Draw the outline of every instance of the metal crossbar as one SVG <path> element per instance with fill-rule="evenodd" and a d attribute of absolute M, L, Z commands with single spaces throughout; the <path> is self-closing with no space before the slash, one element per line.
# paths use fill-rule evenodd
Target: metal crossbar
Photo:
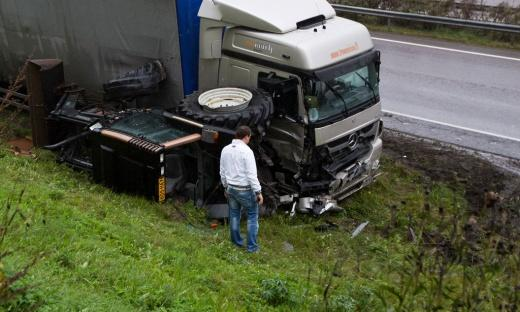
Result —
<path fill-rule="evenodd" d="M 432 16 L 420 14 L 399 12 L 377 9 L 358 7 L 345 5 L 333 4 L 334 9 L 339 12 L 359 14 L 397 19 L 401 19 L 414 21 L 440 24 L 445 25 L 466 27 L 489 30 L 507 32 L 520 33 L 520 25 L 516 25 L 496 23 L 480 21 L 462 19 L 446 17 Z"/>

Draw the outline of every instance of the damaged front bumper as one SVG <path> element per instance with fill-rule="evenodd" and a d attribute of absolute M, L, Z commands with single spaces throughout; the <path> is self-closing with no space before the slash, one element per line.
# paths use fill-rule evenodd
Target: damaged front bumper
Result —
<path fill-rule="evenodd" d="M 371 152 L 367 156 L 337 173 L 334 180 L 329 185 L 329 190 L 328 194 L 308 197 L 300 197 L 296 194 L 289 196 L 284 196 L 280 197 L 280 202 L 285 203 L 292 203 L 291 216 L 297 212 L 304 213 L 311 213 L 315 215 L 320 215 L 326 212 L 338 212 L 344 210 L 338 206 L 338 201 L 343 199 L 372 183 L 376 177 L 380 175 L 379 171 L 380 163 L 380 157 L 382 153 L 382 140 L 378 137 L 372 144 Z"/>
<path fill-rule="evenodd" d="M 341 200 L 347 197 L 366 186 L 372 183 L 376 177 L 380 175 L 379 171 L 380 165 L 380 157 L 382 153 L 382 140 L 379 138 L 375 140 L 372 146 L 371 152 L 364 158 L 352 165 L 336 174 L 336 179 L 329 184 L 329 193 L 334 199 Z"/>

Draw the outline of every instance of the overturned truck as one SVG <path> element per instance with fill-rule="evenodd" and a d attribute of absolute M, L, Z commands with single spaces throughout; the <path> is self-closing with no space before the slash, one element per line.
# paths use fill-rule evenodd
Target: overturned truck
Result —
<path fill-rule="evenodd" d="M 161 85 L 168 76 L 161 58 L 104 84 L 104 101 L 92 102 L 83 90 L 75 86 L 61 88 L 62 98 L 49 107 L 46 129 L 50 138 L 46 148 L 58 151 L 59 158 L 78 168 L 91 171 L 96 180 L 121 191 L 140 193 L 162 201 L 169 195 L 179 194 L 193 199 L 198 205 L 208 207 L 211 217 L 226 217 L 227 211 L 218 175 L 218 163 L 221 148 L 231 140 L 235 127 L 249 124 L 255 133 L 251 146 L 254 152 L 265 199 L 264 213 L 272 213 L 279 209 L 318 214 L 339 209 L 337 202 L 371 183 L 378 174 L 382 127 L 379 88 L 380 53 L 374 49 L 370 35 L 363 25 L 337 16 L 326 0 L 291 0 L 277 3 L 278 10 L 270 10 L 267 1 L 204 0 L 199 8 L 200 28 L 198 75 L 198 89 L 172 105 L 135 100 L 162 92 Z"/>

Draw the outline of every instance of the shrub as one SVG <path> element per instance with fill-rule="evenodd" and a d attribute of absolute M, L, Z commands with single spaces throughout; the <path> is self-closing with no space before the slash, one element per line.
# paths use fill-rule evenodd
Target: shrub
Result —
<path fill-rule="evenodd" d="M 345 312 L 356 311 L 357 303 L 352 297 L 343 295 L 339 295 L 332 298 L 328 306 L 328 311 L 341 312 Z"/>
<path fill-rule="evenodd" d="M 262 290 L 261 297 L 265 300 L 271 305 L 275 306 L 289 302 L 289 291 L 287 286 L 285 282 L 279 279 L 267 279 L 261 281 Z"/>

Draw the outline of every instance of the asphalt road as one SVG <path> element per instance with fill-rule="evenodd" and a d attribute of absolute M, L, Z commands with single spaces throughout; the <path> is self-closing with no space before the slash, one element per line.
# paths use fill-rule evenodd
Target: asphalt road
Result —
<path fill-rule="evenodd" d="M 497 154 L 520 159 L 520 51 L 515 51 L 484 48 L 420 38 L 377 33 L 373 33 L 374 44 L 382 53 L 381 84 L 381 95 L 387 126 L 415 134 Z"/>

